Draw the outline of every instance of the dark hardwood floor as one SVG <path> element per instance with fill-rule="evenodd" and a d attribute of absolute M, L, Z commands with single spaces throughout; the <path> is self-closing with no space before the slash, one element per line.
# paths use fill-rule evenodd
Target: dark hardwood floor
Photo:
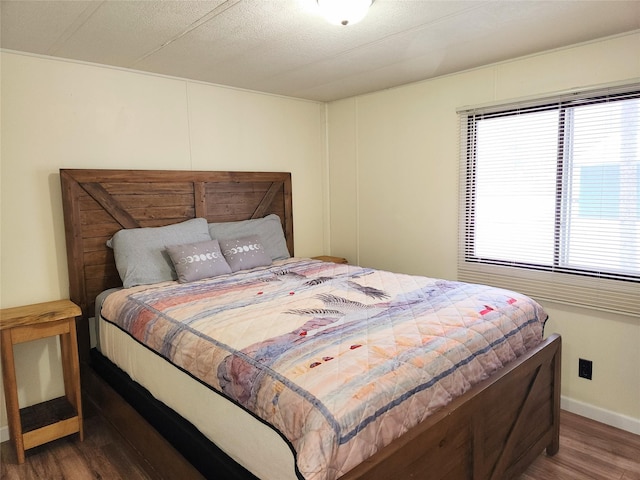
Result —
<path fill-rule="evenodd" d="M 0 445 L 1 466 L 0 478 L 8 480 L 20 479 L 29 480 L 85 480 L 90 479 L 113 480 L 136 480 L 153 479 L 153 472 L 143 459 L 127 448 L 126 443 L 113 429 L 96 414 L 89 414 L 85 420 L 85 441 L 81 442 L 73 435 L 27 451 L 25 464 L 17 465 L 13 448 L 7 441 Z M 562 412 L 560 450 L 556 456 L 548 457 L 543 453 L 521 477 L 520 480 L 640 480 L 640 436 L 607 426 L 567 412 Z"/>
<path fill-rule="evenodd" d="M 150 480 L 154 477 L 146 473 L 153 470 L 135 451 L 131 451 L 122 437 L 99 416 L 95 414 L 84 419 L 85 441 L 80 442 L 77 434 L 66 437 L 26 451 L 26 462 L 18 466 L 14 449 L 10 442 L 0 443 L 0 480 L 87 480 L 91 479 L 110 480 Z"/>

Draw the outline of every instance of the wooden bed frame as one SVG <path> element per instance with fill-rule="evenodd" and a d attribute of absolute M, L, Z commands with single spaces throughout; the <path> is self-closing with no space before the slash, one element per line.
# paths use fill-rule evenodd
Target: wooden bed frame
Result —
<path fill-rule="evenodd" d="M 85 402 L 90 402 L 131 444 L 149 463 L 153 478 L 255 478 L 221 452 L 210 442 L 202 439 L 192 425 L 174 418 L 177 429 L 188 433 L 175 433 L 165 418 L 178 416 L 158 402 L 109 362 L 98 354 L 90 354 L 88 319 L 94 316 L 94 299 L 102 290 L 121 285 L 112 251 L 104 244 L 118 229 L 165 225 L 203 216 L 210 222 L 237 221 L 276 213 L 281 218 L 289 250 L 293 256 L 293 223 L 291 179 L 290 173 L 102 170 L 61 169 L 61 179 L 71 299 L 81 307 L 83 315 L 77 324 Z M 554 455 L 559 447 L 561 338 L 551 334 L 539 347 L 513 362 L 436 413 L 341 478 L 345 480 L 457 479 L 496 480 L 515 478 L 546 448 L 547 455 Z M 196 438 L 196 444 L 178 452 L 171 443 L 184 446 L 187 437 Z M 206 465 L 202 465 L 203 457 L 209 457 Z"/>

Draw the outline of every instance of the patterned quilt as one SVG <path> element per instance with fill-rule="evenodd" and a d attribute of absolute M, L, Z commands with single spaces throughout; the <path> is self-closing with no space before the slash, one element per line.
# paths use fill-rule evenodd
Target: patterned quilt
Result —
<path fill-rule="evenodd" d="M 297 475 L 307 480 L 331 480 L 339 477 L 486 377 L 541 342 L 546 313 L 528 297 L 507 290 L 304 259 L 290 259 L 256 269 L 185 284 L 172 282 L 126 289 L 109 295 L 102 307 L 102 316 L 172 363 L 267 422 L 288 441 L 296 457 Z"/>

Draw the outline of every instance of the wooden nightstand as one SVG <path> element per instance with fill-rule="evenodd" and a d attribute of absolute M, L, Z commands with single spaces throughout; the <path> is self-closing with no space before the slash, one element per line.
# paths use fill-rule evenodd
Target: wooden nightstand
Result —
<path fill-rule="evenodd" d="M 348 262 L 345 258 L 332 256 L 315 256 L 317 257 L 312 257 L 313 259 L 320 260 L 326 262 L 330 262 L 340 264 L 348 264 Z"/>
<path fill-rule="evenodd" d="M 80 308 L 69 300 L 60 300 L 21 307 L 9 308 L 0 310 L 1 355 L 3 380 L 10 436 L 15 446 L 18 463 L 24 463 L 26 450 L 56 439 L 78 432 L 81 441 L 83 437 L 81 394 L 75 318 L 81 314 Z M 13 345 L 24 342 L 59 335 L 60 340 L 65 396 L 20 409 L 18 401 Z"/>

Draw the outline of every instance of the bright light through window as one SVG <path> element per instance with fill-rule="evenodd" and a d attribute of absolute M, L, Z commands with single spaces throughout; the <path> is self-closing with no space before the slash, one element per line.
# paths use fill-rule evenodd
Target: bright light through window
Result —
<path fill-rule="evenodd" d="M 573 140 L 567 156 L 570 160 L 571 174 L 567 183 L 569 194 L 565 221 L 567 242 L 562 261 L 567 266 L 599 271 L 626 272 L 633 274 L 640 274 L 640 168 L 640 99 L 603 103 L 572 109 Z M 600 251 L 600 255 L 592 254 L 593 249 Z M 606 125 L 601 124 L 603 119 L 607 119 Z"/>
<path fill-rule="evenodd" d="M 555 188 L 557 153 L 558 114 L 555 110 L 524 115 L 494 118 L 481 121 L 477 124 L 476 166 L 475 181 L 475 235 L 474 252 L 476 257 L 514 262 L 552 264 L 554 254 Z M 545 141 L 540 141 L 541 134 Z"/>

